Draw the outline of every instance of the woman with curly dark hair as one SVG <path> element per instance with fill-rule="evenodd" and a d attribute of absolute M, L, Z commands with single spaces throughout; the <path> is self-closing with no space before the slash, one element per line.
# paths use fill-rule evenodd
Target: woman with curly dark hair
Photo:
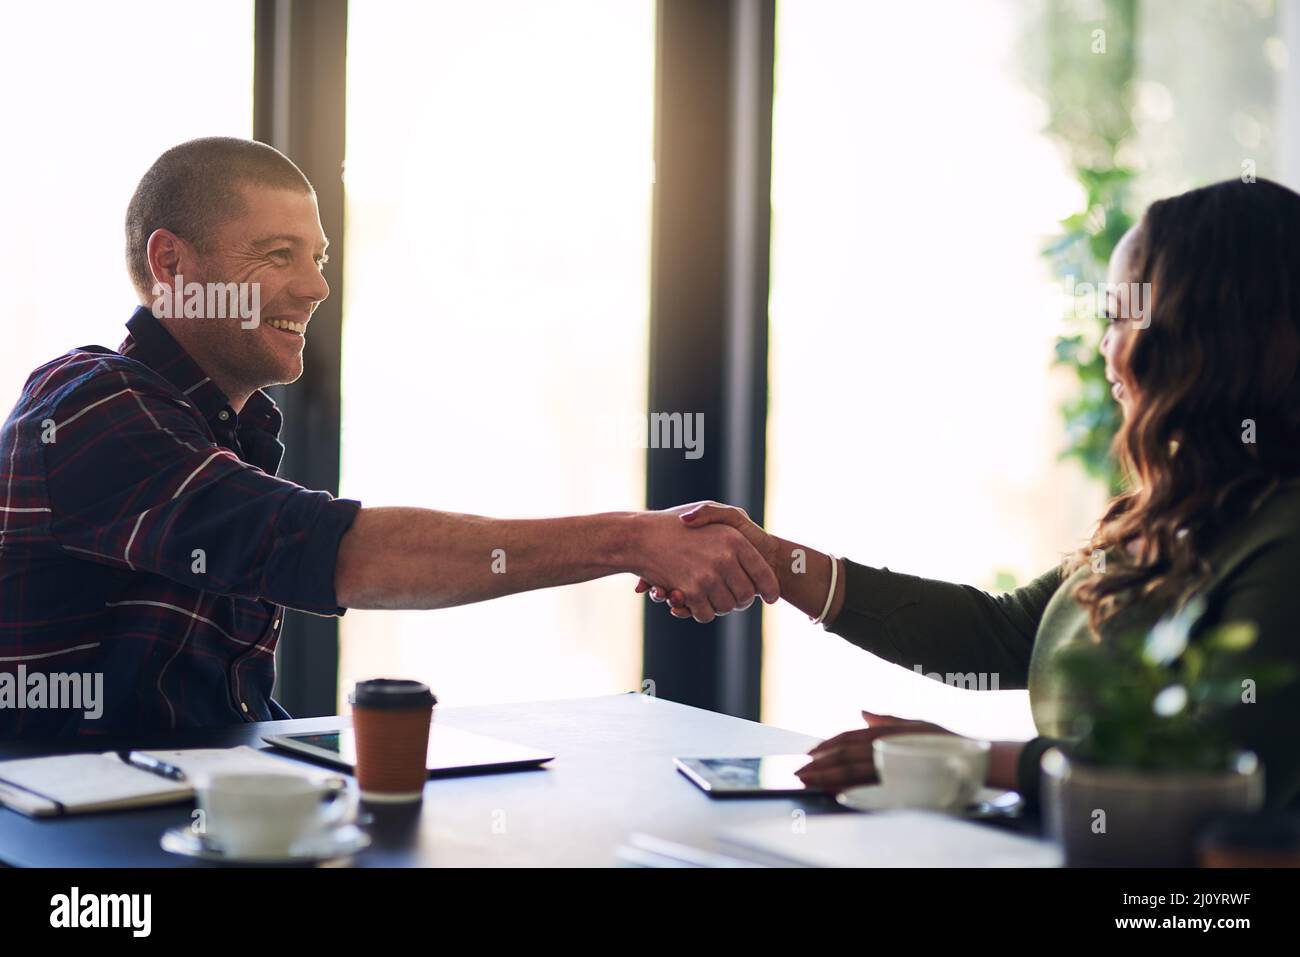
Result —
<path fill-rule="evenodd" d="M 710 502 L 683 511 L 683 520 L 696 525 L 722 521 L 746 532 L 777 570 L 783 596 L 834 633 L 880 657 L 921 672 L 997 674 L 1000 688 L 1028 688 L 1039 737 L 1029 742 L 994 742 L 988 783 L 1035 793 L 1039 758 L 1054 739 L 1069 738 L 1068 688 L 1053 670 L 1052 653 L 1070 642 L 1105 640 L 1107 635 L 1146 629 L 1196 594 L 1205 606 L 1192 637 L 1219 623 L 1245 621 L 1255 624 L 1259 657 L 1290 663 L 1300 675 L 1300 195 L 1275 183 L 1225 181 L 1154 203 L 1113 252 L 1107 286 L 1110 325 L 1101 344 L 1112 392 L 1124 413 L 1114 450 L 1128 478 L 1128 490 L 1111 501 L 1087 545 L 1025 587 L 996 597 L 975 588 L 909 576 L 829 556 L 765 533 L 740 510 Z M 1300 678 L 1228 713 L 1230 737 L 1263 759 L 1268 806 L 1300 805 Z M 940 727 L 864 712 L 869 727 L 839 735 L 818 746 L 801 774 L 807 784 L 834 790 L 875 779 L 871 743 L 884 734 Z M 669 601 L 676 616 L 692 615 L 677 595 L 654 588 L 651 598 Z M 807 570 L 793 575 L 789 555 L 803 547 Z"/>

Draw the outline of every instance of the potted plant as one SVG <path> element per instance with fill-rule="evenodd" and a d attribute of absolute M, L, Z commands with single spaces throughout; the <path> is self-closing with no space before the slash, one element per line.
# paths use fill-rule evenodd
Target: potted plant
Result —
<path fill-rule="evenodd" d="M 1247 654 L 1257 638 L 1253 624 L 1229 623 L 1192 638 L 1193 627 L 1204 612 L 1204 601 L 1198 597 L 1156 624 L 1152 630 L 1064 646 L 1055 655 L 1072 729 L 1066 743 L 1043 755 L 1043 810 L 1048 833 L 1062 846 L 1067 864 L 1089 866 L 1187 866 L 1194 863 L 1196 834 L 1209 818 L 1221 812 L 1259 810 L 1264 798 L 1263 770 L 1254 754 L 1233 743 L 1223 719 L 1229 708 L 1241 707 L 1256 694 L 1290 680 L 1290 668 L 1252 660 Z"/>

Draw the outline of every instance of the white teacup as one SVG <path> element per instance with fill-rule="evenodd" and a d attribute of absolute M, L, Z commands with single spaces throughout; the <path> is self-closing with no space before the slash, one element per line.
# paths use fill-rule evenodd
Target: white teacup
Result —
<path fill-rule="evenodd" d="M 275 773 L 243 773 L 227 772 L 203 776 L 195 782 L 196 800 L 201 811 L 204 834 L 231 856 L 282 856 L 290 853 L 299 845 L 324 836 L 325 832 L 352 819 L 356 810 L 356 796 L 342 779 Z"/>
<path fill-rule="evenodd" d="M 873 743 L 874 763 L 886 796 L 895 807 L 953 810 L 970 804 L 986 780 L 991 744 L 987 741 L 942 734 L 898 734 L 877 738 Z"/>

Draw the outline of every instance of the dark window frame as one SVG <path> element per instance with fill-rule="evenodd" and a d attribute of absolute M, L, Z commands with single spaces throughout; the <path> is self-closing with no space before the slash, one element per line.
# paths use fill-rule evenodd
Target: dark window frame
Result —
<path fill-rule="evenodd" d="M 256 0 L 255 15 L 254 138 L 280 149 L 296 163 L 315 186 L 322 223 L 332 243 L 324 273 L 332 294 L 314 313 L 309 359 L 302 378 L 291 386 L 270 390 L 286 415 L 282 439 L 287 451 L 279 474 L 304 486 L 338 494 L 340 462 L 341 335 L 344 261 L 346 253 L 343 185 L 347 12 L 347 0 Z M 337 714 L 339 635 L 337 619 L 287 611 L 277 649 L 276 698 L 296 717 Z"/>

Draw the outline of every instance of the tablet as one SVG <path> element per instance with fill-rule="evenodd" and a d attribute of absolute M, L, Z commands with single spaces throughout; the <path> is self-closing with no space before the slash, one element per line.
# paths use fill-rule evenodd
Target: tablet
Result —
<path fill-rule="evenodd" d="M 436 722 L 431 726 L 427 753 L 427 766 L 430 776 L 513 770 L 537 767 L 554 759 L 554 754 L 497 739 L 460 730 Z M 263 736 L 263 740 L 274 747 L 348 770 L 355 769 L 356 757 L 354 736 L 351 726 L 318 732 Z"/>
<path fill-rule="evenodd" d="M 818 789 L 806 787 L 794 773 L 812 759 L 808 754 L 784 754 L 758 757 L 718 758 L 674 758 L 674 764 L 681 773 L 712 797 L 769 796 L 796 794 L 821 793 Z"/>

